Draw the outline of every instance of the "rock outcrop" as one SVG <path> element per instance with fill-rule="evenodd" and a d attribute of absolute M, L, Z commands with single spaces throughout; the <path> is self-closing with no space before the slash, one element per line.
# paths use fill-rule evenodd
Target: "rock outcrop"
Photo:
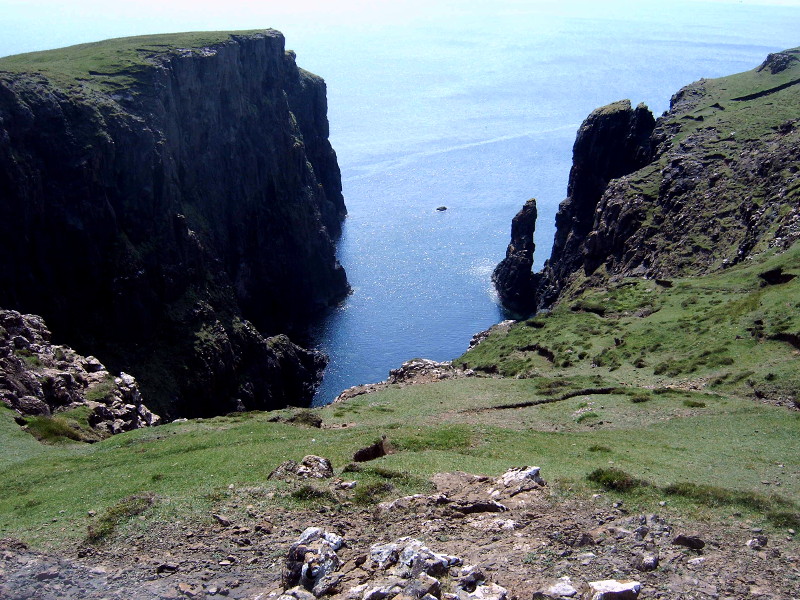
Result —
<path fill-rule="evenodd" d="M 532 270 L 535 247 L 534 235 L 537 216 L 536 199 L 529 199 L 512 220 L 511 233 L 511 240 L 508 246 L 505 259 L 498 264 L 492 275 L 492 280 L 497 290 L 502 305 L 515 314 L 527 314 L 536 307 L 536 295 Z"/>
<path fill-rule="evenodd" d="M 194 33 L 117 40 L 0 60 L 0 306 L 43 315 L 58 336 L 80 350 L 90 349 L 110 365 L 135 374 L 152 402 L 173 417 L 217 414 L 241 408 L 266 409 L 309 401 L 326 360 L 321 355 L 303 350 L 279 334 L 304 334 L 310 314 L 340 300 L 349 290 L 332 241 L 345 214 L 336 155 L 329 144 L 325 81 L 298 68 L 280 33 L 268 30 L 249 34 L 208 34 L 209 41 L 197 41 Z"/>
<path fill-rule="evenodd" d="M 596 110 L 581 125 L 575 142 L 567 195 L 556 216 L 556 232 L 552 252 L 542 271 L 529 278 L 519 274 L 495 279 L 505 305 L 512 310 L 521 305 L 545 308 L 582 287 L 628 276 L 660 278 L 701 274 L 728 267 L 770 248 L 785 250 L 800 238 L 799 178 L 800 138 L 796 108 L 800 95 L 800 48 L 770 55 L 758 69 L 717 80 L 701 80 L 680 90 L 671 100 L 670 110 L 656 121 L 643 104 L 633 109 L 627 99 Z"/>
<path fill-rule="evenodd" d="M 47 417 L 83 406 L 90 407 L 89 424 L 101 434 L 113 434 L 159 424 L 162 420 L 145 406 L 136 380 L 125 372 L 115 377 L 95 358 L 81 356 L 69 347 L 52 343 L 50 333 L 40 316 L 24 315 L 14 311 L 0 310 L 0 401 L 23 417 L 42 416 Z"/>
<path fill-rule="evenodd" d="M 343 402 L 355 397 L 384 390 L 393 385 L 400 387 L 428 383 L 456 378 L 471 377 L 475 375 L 474 371 L 457 367 L 448 361 L 442 362 L 421 358 L 415 358 L 403 363 L 400 367 L 390 370 L 387 380 L 376 383 L 356 385 L 345 390 L 334 399 L 333 403 Z"/>

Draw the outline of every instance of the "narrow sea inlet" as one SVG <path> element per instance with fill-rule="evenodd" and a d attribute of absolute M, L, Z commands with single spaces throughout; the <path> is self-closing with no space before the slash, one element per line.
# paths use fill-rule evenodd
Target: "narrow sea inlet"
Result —
<path fill-rule="evenodd" d="M 646 103 L 657 116 L 668 108 L 671 94 L 688 82 L 747 70 L 759 64 L 767 54 L 794 44 L 798 7 L 720 2 L 570 4 L 557 8 L 543 3 L 494 2 L 491 9 L 465 6 L 449 15 L 430 15 L 407 24 L 358 29 L 329 56 L 318 50 L 326 41 L 325 35 L 308 39 L 303 54 L 311 68 L 324 75 L 328 84 L 331 137 L 342 168 L 344 193 L 349 212 L 338 251 L 354 291 L 351 296 L 320 323 L 315 333 L 317 346 L 332 359 L 314 404 L 324 405 L 349 386 L 386 379 L 389 370 L 416 356 L 448 361 L 465 352 L 471 336 L 504 318 L 490 283 L 491 270 L 504 256 L 513 215 L 530 196 L 538 199 L 536 269 L 549 257 L 558 203 L 564 198 L 577 126 L 594 108 L 624 98 Z M 287 34 L 290 43 L 299 48 L 305 44 Z"/>

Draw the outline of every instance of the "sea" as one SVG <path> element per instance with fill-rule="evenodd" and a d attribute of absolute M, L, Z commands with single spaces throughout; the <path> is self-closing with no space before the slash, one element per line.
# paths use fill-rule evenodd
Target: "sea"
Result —
<path fill-rule="evenodd" d="M 668 109 L 671 95 L 690 82 L 756 68 L 769 53 L 800 45 L 800 1 L 616 0 L 604 1 L 443 0 L 250 2 L 243 0 L 109 3 L 91 0 L 69 2 L 0 0 L 0 56 L 114 37 L 174 31 L 273 28 L 283 32 L 301 67 L 323 76 L 327 82 L 331 141 L 338 155 L 348 213 L 337 248 L 352 288 L 352 295 L 313 324 L 310 342 L 331 358 L 314 404 L 325 405 L 347 387 L 386 379 L 389 371 L 414 356 L 449 361 L 464 353 L 473 335 L 506 318 L 490 282 L 491 271 L 504 256 L 513 216 L 530 197 L 538 199 L 536 269 L 550 256 L 557 206 L 565 195 L 575 134 L 582 120 L 595 108 L 622 99 L 645 103 L 657 116 Z"/>

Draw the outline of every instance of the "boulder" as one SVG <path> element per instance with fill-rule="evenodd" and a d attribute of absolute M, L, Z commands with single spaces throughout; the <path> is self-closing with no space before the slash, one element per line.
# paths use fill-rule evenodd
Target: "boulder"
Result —
<path fill-rule="evenodd" d="M 284 461 L 269 474 L 268 479 L 284 479 L 295 477 L 302 479 L 324 479 L 333 477 L 334 472 L 330 461 L 326 458 L 313 455 L 306 455 L 299 464 L 298 462 L 291 460 Z"/>
<path fill-rule="evenodd" d="M 567 598 L 572 598 L 577 597 L 578 591 L 573 585 L 570 577 L 564 576 L 555 581 L 533 594 L 532 600 L 559 600 Z"/>
<path fill-rule="evenodd" d="M 589 582 L 589 591 L 583 596 L 587 600 L 635 600 L 638 598 L 642 585 L 638 582 L 630 580 L 621 581 L 615 580 L 604 580 L 602 581 Z"/>
<path fill-rule="evenodd" d="M 297 541 L 290 548 L 285 563 L 282 578 L 284 590 L 300 586 L 318 597 L 327 593 L 333 589 L 338 582 L 338 578 L 335 574 L 340 566 L 340 561 L 336 552 L 343 544 L 342 538 L 338 535 L 327 532 L 317 527 L 306 528 Z"/>
<path fill-rule="evenodd" d="M 679 545 L 695 550 L 700 550 L 705 547 L 705 542 L 697 536 L 680 534 L 673 539 L 673 544 Z"/>

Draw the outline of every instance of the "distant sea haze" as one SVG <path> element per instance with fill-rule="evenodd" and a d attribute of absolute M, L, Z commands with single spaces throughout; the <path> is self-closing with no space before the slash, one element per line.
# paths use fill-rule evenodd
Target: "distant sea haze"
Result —
<path fill-rule="evenodd" d="M 11 4 L 2 8 L 1 55 L 114 37 L 171 31 L 270 28 L 282 30 L 300 65 L 327 80 L 331 139 L 339 158 L 348 213 L 338 251 L 354 293 L 314 327 L 313 342 L 332 359 L 315 402 L 324 405 L 348 386 L 385 379 L 390 369 L 415 356 L 449 361 L 464 352 L 472 335 L 504 318 L 490 284 L 491 271 L 504 255 L 513 216 L 530 196 L 538 198 L 537 269 L 550 254 L 556 208 L 565 195 L 575 131 L 592 109 L 623 98 L 646 103 L 657 116 L 668 108 L 670 95 L 692 81 L 740 72 L 757 66 L 768 53 L 799 45 L 800 2 L 700 1 L 609 2 L 504 0 L 464 2 L 414 0 L 368 4 L 351 1 L 327 5 L 303 0 L 292 6 L 232 0 L 226 3 L 127 3 L 118 7 L 87 0 L 68 3 L 45 2 Z"/>

